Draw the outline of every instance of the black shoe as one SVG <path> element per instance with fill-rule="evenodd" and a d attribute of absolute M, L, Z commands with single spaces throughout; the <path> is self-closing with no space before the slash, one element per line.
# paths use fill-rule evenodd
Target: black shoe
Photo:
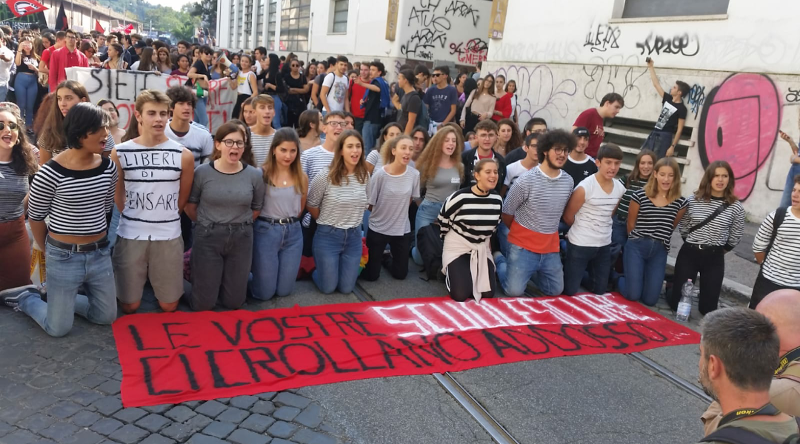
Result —
<path fill-rule="evenodd" d="M 0 297 L 2 297 L 5 304 L 13 308 L 17 308 L 22 300 L 30 296 L 40 296 L 39 292 L 35 285 L 28 285 L 5 290 L 0 293 Z"/>

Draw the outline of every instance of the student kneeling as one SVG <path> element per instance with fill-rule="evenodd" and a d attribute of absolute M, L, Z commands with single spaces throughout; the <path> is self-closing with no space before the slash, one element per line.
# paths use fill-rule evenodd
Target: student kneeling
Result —
<path fill-rule="evenodd" d="M 606 293 L 611 264 L 612 215 L 626 188 L 615 177 L 619 170 L 623 154 L 618 145 L 606 144 L 600 147 L 595 162 L 598 168 L 598 172 L 581 181 L 571 196 L 563 215 L 564 221 L 571 226 L 568 235 L 568 244 L 566 256 L 564 278 L 564 294 L 571 296 L 578 292 L 585 270 L 589 267 L 592 280 L 589 290 L 597 295 Z"/>
<path fill-rule="evenodd" d="M 457 301 L 464 301 L 472 295 L 478 301 L 483 297 L 493 297 L 496 285 L 495 268 L 491 252 L 490 239 L 499 224 L 502 208 L 502 198 L 495 190 L 499 178 L 497 162 L 493 159 L 482 159 L 475 165 L 474 176 L 477 183 L 471 187 L 462 189 L 449 196 L 443 205 L 438 218 L 444 242 L 442 257 L 443 272 L 447 278 L 446 282 L 452 298 Z"/>
<path fill-rule="evenodd" d="M 238 124 L 229 121 L 216 131 L 214 161 L 200 166 L 196 170 L 192 190 L 185 210 L 191 219 L 197 222 L 191 259 L 192 273 L 192 291 L 189 302 L 193 310 L 209 310 L 215 307 L 218 297 L 223 306 L 230 309 L 240 308 L 245 303 L 248 277 L 252 263 L 253 241 L 253 223 L 262 208 L 265 192 L 265 185 L 260 170 L 241 162 L 245 144 L 245 133 Z"/>

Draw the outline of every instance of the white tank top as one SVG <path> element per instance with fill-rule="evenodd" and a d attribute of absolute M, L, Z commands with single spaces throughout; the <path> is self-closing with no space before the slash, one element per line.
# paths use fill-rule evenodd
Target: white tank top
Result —
<path fill-rule="evenodd" d="M 117 154 L 124 174 L 125 202 L 119 224 L 118 235 L 127 239 L 154 240 L 171 240 L 181 236 L 180 213 L 178 207 L 183 146 L 170 140 L 154 147 L 145 147 L 131 140 L 116 146 Z"/>

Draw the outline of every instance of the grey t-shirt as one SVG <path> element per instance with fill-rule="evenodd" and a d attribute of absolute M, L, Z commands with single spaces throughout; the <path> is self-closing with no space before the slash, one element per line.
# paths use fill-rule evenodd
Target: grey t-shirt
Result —
<path fill-rule="evenodd" d="M 400 175 L 391 175 L 382 168 L 375 170 L 370 181 L 370 190 L 368 203 L 373 206 L 369 219 L 369 229 L 387 236 L 400 236 L 410 232 L 410 223 L 408 215 L 408 211 L 411 199 L 420 197 L 419 182 L 419 172 L 411 167 L 407 167 L 405 172 Z"/>
<path fill-rule="evenodd" d="M 452 194 L 461 188 L 461 179 L 457 168 L 455 166 L 450 168 L 438 168 L 436 174 L 432 180 L 425 184 L 426 189 L 425 200 L 437 203 L 442 203 Z"/>
<path fill-rule="evenodd" d="M 281 219 L 293 217 L 299 217 L 301 210 L 302 194 L 298 193 L 294 186 L 280 187 L 267 186 L 262 210 L 260 216 L 276 219 Z"/>
<path fill-rule="evenodd" d="M 221 224 L 253 222 L 253 211 L 260 211 L 262 207 L 265 193 L 265 184 L 260 170 L 248 165 L 236 174 L 226 174 L 216 170 L 212 162 L 199 166 L 195 171 L 192 189 L 188 202 L 198 204 L 197 215 L 197 222 L 201 224 Z"/>

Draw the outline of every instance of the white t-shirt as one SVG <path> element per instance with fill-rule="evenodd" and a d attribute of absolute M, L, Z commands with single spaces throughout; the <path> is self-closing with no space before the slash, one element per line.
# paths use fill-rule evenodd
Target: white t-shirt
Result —
<path fill-rule="evenodd" d="M 330 89 L 327 95 L 328 104 L 330 109 L 325 110 L 328 112 L 335 111 L 344 111 L 345 99 L 349 85 L 348 80 L 346 76 L 338 76 L 334 73 L 328 73 L 324 79 L 323 86 L 328 86 Z"/>
<path fill-rule="evenodd" d="M 194 157 L 195 169 L 199 166 L 204 159 L 212 154 L 214 149 L 214 144 L 213 137 L 208 130 L 204 127 L 191 121 L 189 126 L 189 130 L 182 138 L 175 134 L 169 123 L 165 129 L 165 135 L 171 140 L 176 142 L 190 150 Z"/>
<path fill-rule="evenodd" d="M 0 49 L 0 54 L 11 60 L 8 61 L 0 60 L 0 85 L 7 85 L 9 81 L 10 77 L 10 70 L 14 61 L 15 54 L 7 47 L 3 45 Z"/>
<path fill-rule="evenodd" d="M 506 175 L 504 184 L 510 188 L 518 177 L 528 171 L 530 170 L 523 166 L 521 160 L 512 163 L 506 167 Z"/>
<path fill-rule="evenodd" d="M 597 175 L 593 174 L 580 182 L 576 190 L 583 187 L 585 194 L 585 201 L 575 216 L 575 220 L 567 235 L 570 243 L 575 245 L 587 247 L 602 247 L 611 244 L 612 226 L 612 213 L 626 190 L 625 186 L 619 180 L 612 180 L 613 190 L 607 194 L 596 179 Z"/>
<path fill-rule="evenodd" d="M 238 85 L 237 90 L 238 94 L 242 94 L 251 95 L 253 94 L 250 83 L 250 77 L 257 75 L 250 71 L 243 73 L 240 69 L 237 79 Z"/>

